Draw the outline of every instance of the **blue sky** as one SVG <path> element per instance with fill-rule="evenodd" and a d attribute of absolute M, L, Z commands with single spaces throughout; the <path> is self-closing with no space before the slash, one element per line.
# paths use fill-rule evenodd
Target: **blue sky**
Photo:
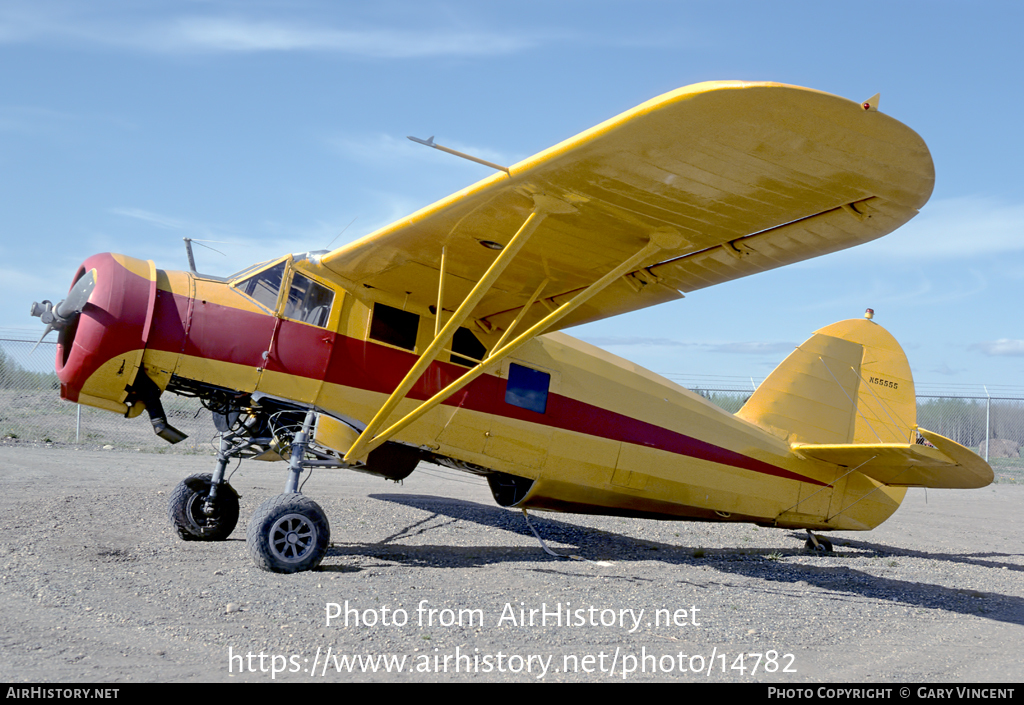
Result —
<path fill-rule="evenodd" d="M 918 131 L 931 148 L 938 175 L 934 195 L 919 217 L 897 232 L 869 245 L 692 294 L 682 301 L 568 331 L 659 372 L 698 381 L 710 377 L 761 378 L 815 329 L 871 308 L 905 348 L 920 387 L 1012 388 L 1024 396 L 1024 184 L 1021 136 L 1024 9 L 1018 2 L 559 2 L 234 2 L 227 0 L 49 2 L 4 0 L 0 19 L 0 336 L 39 334 L 42 327 L 27 314 L 30 301 L 62 297 L 79 262 L 95 252 L 113 251 L 155 261 L 162 268 L 187 269 L 182 237 L 215 240 L 222 255 L 197 247 L 199 269 L 220 275 L 289 251 L 337 247 L 490 174 L 490 170 L 408 142 L 405 135 L 426 137 L 499 163 L 514 163 L 656 95 L 687 84 L 716 79 L 767 80 L 798 84 L 861 101 L 880 91 L 882 110 Z"/>

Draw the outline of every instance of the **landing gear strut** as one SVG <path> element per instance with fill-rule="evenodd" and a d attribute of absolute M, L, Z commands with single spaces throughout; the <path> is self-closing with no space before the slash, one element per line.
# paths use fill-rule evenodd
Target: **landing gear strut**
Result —
<path fill-rule="evenodd" d="M 197 474 L 184 479 L 175 489 L 169 505 L 170 518 L 180 538 L 187 541 L 217 541 L 226 539 L 236 526 L 239 515 L 239 496 L 228 483 L 214 484 L 211 474 Z"/>
<path fill-rule="evenodd" d="M 805 549 L 819 553 L 833 553 L 833 545 L 829 540 L 814 534 L 808 529 L 807 531 L 808 537 L 807 541 L 805 543 Z"/>
<path fill-rule="evenodd" d="M 316 414 L 311 408 L 306 413 L 301 430 L 294 434 L 289 453 L 289 472 L 284 494 L 268 499 L 257 509 L 248 526 L 247 541 L 250 553 L 258 567 L 271 572 L 292 573 L 316 568 L 322 560 L 330 543 L 330 528 L 326 515 L 316 502 L 300 494 L 299 480 L 303 471 L 315 467 L 342 467 L 339 460 L 310 449 L 310 433 Z M 311 454 L 317 459 L 306 459 L 307 453 Z"/>
<path fill-rule="evenodd" d="M 169 517 L 180 538 L 187 541 L 213 541 L 226 539 L 234 529 L 239 517 L 239 494 L 224 480 L 228 464 L 232 458 L 253 456 L 265 452 L 261 446 L 269 446 L 274 437 L 263 437 L 242 424 L 232 429 L 239 417 L 238 411 L 223 413 L 214 410 L 214 419 L 220 434 L 220 444 L 214 474 L 199 474 L 188 477 L 175 488 L 169 504 Z"/>
<path fill-rule="evenodd" d="M 249 523 L 246 534 L 250 553 L 258 567 L 271 572 L 290 573 L 314 569 L 320 564 L 330 544 L 330 526 L 325 513 L 317 503 L 301 494 L 300 480 L 304 472 L 316 468 L 356 468 L 398 481 L 408 475 L 419 461 L 419 450 L 395 444 L 383 446 L 370 454 L 371 464 L 350 465 L 334 451 L 311 440 L 311 432 L 318 413 L 312 408 L 304 410 L 281 404 L 271 398 L 241 398 L 218 390 L 190 389 L 197 396 L 201 396 L 213 413 L 215 424 L 221 435 L 215 473 L 191 476 L 177 486 L 170 504 L 170 517 L 180 537 L 185 540 L 222 540 L 230 535 L 238 520 L 239 498 L 224 476 L 232 458 L 288 460 L 288 476 L 283 492 L 260 505 Z"/>
<path fill-rule="evenodd" d="M 329 545 L 330 529 L 327 517 L 317 503 L 298 493 L 285 493 L 269 499 L 258 508 L 249 524 L 247 535 L 247 541 L 250 554 L 258 567 L 271 572 L 292 573 L 316 568 L 323 558 Z"/>

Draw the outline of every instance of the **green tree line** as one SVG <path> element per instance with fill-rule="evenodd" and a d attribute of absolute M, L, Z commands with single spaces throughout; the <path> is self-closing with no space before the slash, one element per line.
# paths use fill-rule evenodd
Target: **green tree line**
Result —
<path fill-rule="evenodd" d="M 976 448 L 985 441 L 986 417 L 988 412 L 989 437 L 995 439 L 1008 439 L 1024 446 L 1024 400 L 992 399 L 942 397 L 938 398 L 919 398 L 917 405 L 917 422 L 919 426 L 952 439 L 963 445 Z M 696 389 L 694 391 L 718 406 L 731 413 L 738 411 L 750 396 L 750 393 L 712 391 Z"/>
<path fill-rule="evenodd" d="M 989 437 L 995 439 L 1008 439 L 1024 445 L 1024 401 L 1020 400 L 978 399 L 950 398 L 937 398 L 919 399 L 917 405 L 919 426 L 951 438 L 968 447 L 976 447 L 985 441 L 986 412 L 988 416 Z"/>
<path fill-rule="evenodd" d="M 60 385 L 55 372 L 33 372 L 25 369 L 4 349 L 0 347 L 0 389 L 43 390 L 58 389 Z"/>

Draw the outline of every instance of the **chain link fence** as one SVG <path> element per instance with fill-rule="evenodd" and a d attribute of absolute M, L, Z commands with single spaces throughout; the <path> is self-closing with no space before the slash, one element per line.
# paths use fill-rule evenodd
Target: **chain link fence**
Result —
<path fill-rule="evenodd" d="M 995 473 L 996 482 L 1024 484 L 1024 389 L 1006 386 L 917 384 L 917 422 L 919 426 L 949 438 L 975 451 L 990 463 Z M 664 376 L 699 394 L 729 412 L 738 411 L 763 379 L 731 377 L 706 377 L 668 373 Z"/>
<path fill-rule="evenodd" d="M 167 394 L 160 398 L 170 424 L 188 435 L 187 440 L 171 445 L 155 435 L 147 413 L 132 419 L 125 419 L 117 414 L 91 407 L 66 402 L 59 397 L 59 382 L 53 370 L 56 351 L 55 342 L 44 341 L 33 351 L 34 342 L 20 340 L 0 339 L 0 440 L 63 444 L 76 444 L 93 447 L 112 446 L 117 448 L 162 453 L 215 454 L 217 436 L 210 412 L 196 399 Z"/>
<path fill-rule="evenodd" d="M 34 442 L 104 446 L 164 453 L 215 454 L 216 434 L 211 415 L 196 399 L 167 394 L 161 398 L 169 423 L 189 436 L 186 440 L 172 446 L 155 435 L 146 414 L 127 420 L 109 412 L 66 402 L 59 398 L 59 383 L 53 371 L 56 343 L 43 341 L 33 352 L 33 341 L 0 339 L 0 439 Z M 963 387 L 938 393 L 924 385 L 918 385 L 918 424 L 952 439 L 988 458 L 996 473 L 997 481 L 1024 483 L 1024 392 L 1010 388 Z M 664 375 L 691 389 L 730 412 L 736 412 L 761 380 L 738 378 L 700 378 L 668 373 Z"/>

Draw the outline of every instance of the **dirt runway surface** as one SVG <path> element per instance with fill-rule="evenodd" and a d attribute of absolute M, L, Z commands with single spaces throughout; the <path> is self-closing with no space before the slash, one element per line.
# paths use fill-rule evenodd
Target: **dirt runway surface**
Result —
<path fill-rule="evenodd" d="M 240 523 L 227 542 L 181 542 L 167 520 L 167 502 L 177 482 L 192 473 L 213 471 L 214 458 L 0 444 L 0 606 L 5 624 L 0 641 L 0 666 L 8 682 L 73 682 L 302 681 L 309 682 L 532 681 L 843 682 L 874 683 L 1020 682 L 1024 677 L 1024 551 L 1021 547 L 1024 486 L 998 484 L 978 491 L 913 490 L 895 516 L 874 532 L 830 534 L 836 554 L 821 557 L 805 553 L 803 533 L 741 525 L 685 523 L 533 513 L 531 521 L 559 558 L 545 554 L 519 512 L 498 508 L 483 480 L 423 464 L 403 485 L 348 471 L 316 471 L 303 490 L 325 509 L 332 527 L 332 544 L 320 570 L 289 576 L 263 572 L 253 565 L 243 539 L 249 518 L 261 501 L 284 490 L 285 464 L 245 462 L 230 482 L 242 496 Z"/>

